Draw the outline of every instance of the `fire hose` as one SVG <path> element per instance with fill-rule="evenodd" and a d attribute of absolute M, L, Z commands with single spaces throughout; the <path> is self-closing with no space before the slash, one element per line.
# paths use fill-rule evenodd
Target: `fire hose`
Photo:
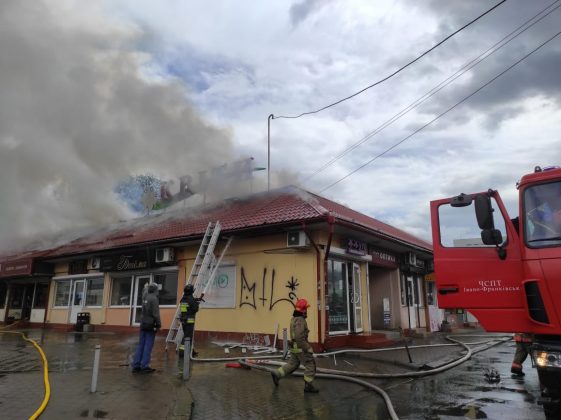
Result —
<path fill-rule="evenodd" d="M 43 366 L 43 379 L 45 392 L 43 400 L 40 406 L 33 414 L 30 418 L 30 420 L 34 420 L 38 418 L 42 414 L 46 407 L 50 399 L 50 387 L 48 373 L 48 362 L 44 352 L 37 342 L 30 338 L 26 337 L 24 333 L 16 331 L 6 331 L 4 326 L 4 328 L 0 329 L 0 333 L 20 335 L 24 340 L 32 344 L 36 349 L 39 353 L 41 357 Z"/>
<path fill-rule="evenodd" d="M 333 369 L 317 368 L 316 377 L 328 379 L 342 380 L 359 384 L 377 392 L 383 399 L 392 420 L 399 419 L 393 407 L 390 397 L 383 389 L 369 382 L 355 378 L 359 377 L 379 379 L 421 377 L 433 375 L 452 368 L 468 360 L 475 354 L 512 339 L 512 335 L 492 337 L 488 335 L 466 335 L 470 337 L 484 337 L 492 339 L 481 341 L 465 343 L 448 336 L 445 338 L 453 343 L 451 344 L 445 343 L 413 346 L 409 346 L 409 349 L 450 346 L 462 346 L 466 350 L 466 354 L 448 363 L 433 369 L 388 374 L 388 373 L 354 372 Z M 282 362 L 269 360 L 283 358 L 282 354 L 277 356 L 269 356 L 237 358 L 191 358 L 199 362 L 216 362 L 236 360 L 244 367 L 257 369 L 272 372 L 266 365 L 271 366 L 283 365 Z M 368 353 L 400 350 L 407 347 L 393 347 L 389 348 L 367 349 L 347 349 L 318 354 L 314 354 L 314 357 L 328 357 L 336 354 L 351 353 Z M 484 345 L 488 346 L 473 351 L 468 345 Z M 297 371 L 292 375 L 303 376 L 302 372 Z M 463 337 L 461 334 L 454 337 Z"/>

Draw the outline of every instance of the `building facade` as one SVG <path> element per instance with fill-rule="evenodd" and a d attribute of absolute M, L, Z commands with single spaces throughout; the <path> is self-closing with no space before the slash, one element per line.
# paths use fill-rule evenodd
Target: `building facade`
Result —
<path fill-rule="evenodd" d="M 429 272 L 432 255 L 431 244 L 393 227 L 322 197 L 292 187 L 194 209 L 183 209 L 149 216 L 105 229 L 100 233 L 79 238 L 59 247 L 0 258 L 0 321 L 9 322 L 22 319 L 52 327 L 71 328 L 80 314 L 87 312 L 95 329 L 131 330 L 139 325 L 142 290 L 146 283 L 158 283 L 163 329 L 170 327 L 184 285 L 190 274 L 208 223 L 218 221 L 222 224 L 221 238 L 214 251 L 218 256 L 229 237 L 233 239 L 211 284 L 198 283 L 196 295 L 206 290 L 196 324 L 197 332 L 231 340 L 263 336 L 282 338 L 282 329 L 288 327 L 295 301 L 305 297 L 311 305 L 308 314 L 311 341 L 317 349 L 348 345 L 353 337 L 369 335 L 378 330 L 434 330 L 434 282 L 423 277 Z"/>

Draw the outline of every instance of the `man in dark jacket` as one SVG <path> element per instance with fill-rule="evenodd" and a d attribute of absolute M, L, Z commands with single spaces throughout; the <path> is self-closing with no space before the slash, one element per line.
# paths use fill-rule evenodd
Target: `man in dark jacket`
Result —
<path fill-rule="evenodd" d="M 278 386 L 280 379 L 285 376 L 289 375 L 297 369 L 302 363 L 304 366 L 304 381 L 305 383 L 304 392 L 311 393 L 318 393 L 319 391 L 312 383 L 315 377 L 316 371 L 316 365 L 313 356 L 313 349 L 311 345 L 308 341 L 309 330 L 306 322 L 308 303 L 306 299 L 299 299 L 296 303 L 290 325 L 290 334 L 291 342 L 290 351 L 291 355 L 288 362 L 277 370 L 271 372 L 272 378 L 275 386 Z"/>
<path fill-rule="evenodd" d="M 147 293 L 143 295 L 142 312 L 140 330 L 140 338 L 138 346 L 136 350 L 132 365 L 134 373 L 151 373 L 155 371 L 150 365 L 151 354 L 155 338 L 156 332 L 161 328 L 161 324 L 159 308 L 159 301 L 157 296 L 158 288 L 157 284 L 150 284 L 147 289 Z"/>
<path fill-rule="evenodd" d="M 193 340 L 196 314 L 199 309 L 199 301 L 194 296 L 194 285 L 189 284 L 184 287 L 184 293 L 180 302 L 180 319 L 184 335 L 183 340 L 188 337 L 191 342 L 192 354 L 195 358 L 198 354 L 194 349 Z M 184 351 L 184 343 L 182 342 L 179 348 L 181 356 Z"/>

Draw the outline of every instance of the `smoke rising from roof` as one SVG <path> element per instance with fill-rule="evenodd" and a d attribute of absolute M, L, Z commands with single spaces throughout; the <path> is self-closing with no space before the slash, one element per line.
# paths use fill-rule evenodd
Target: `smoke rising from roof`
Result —
<path fill-rule="evenodd" d="M 133 216 L 112 191 L 119 180 L 132 174 L 152 173 L 163 178 L 172 178 L 185 174 L 193 174 L 235 159 L 230 131 L 209 124 L 188 102 L 184 85 L 176 81 L 153 80 L 147 77 L 150 57 L 136 49 L 144 34 L 139 27 L 108 20 L 97 2 L 16 0 L 0 1 L 0 84 L 2 88 L 0 98 L 0 249 L 14 246 L 13 238 L 30 238 L 71 228 L 101 225 Z"/>

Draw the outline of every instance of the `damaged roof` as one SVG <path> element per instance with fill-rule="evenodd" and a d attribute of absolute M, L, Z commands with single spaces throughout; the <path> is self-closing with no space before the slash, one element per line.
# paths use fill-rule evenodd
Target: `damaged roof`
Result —
<path fill-rule="evenodd" d="M 293 186 L 255 194 L 240 198 L 227 199 L 217 204 L 188 208 L 168 209 L 167 211 L 138 218 L 94 230 L 58 245 L 53 244 L 45 249 L 35 252 L 27 252 L 0 259 L 5 261 L 21 257 L 22 255 L 38 257 L 44 259 L 88 253 L 164 241 L 197 239 L 203 236 L 209 222 L 219 221 L 225 234 L 294 224 L 327 221 L 330 216 L 335 223 L 344 222 L 362 230 L 370 231 L 375 234 L 396 239 L 411 245 L 432 252 L 431 244 L 408 233 L 337 203 Z"/>

